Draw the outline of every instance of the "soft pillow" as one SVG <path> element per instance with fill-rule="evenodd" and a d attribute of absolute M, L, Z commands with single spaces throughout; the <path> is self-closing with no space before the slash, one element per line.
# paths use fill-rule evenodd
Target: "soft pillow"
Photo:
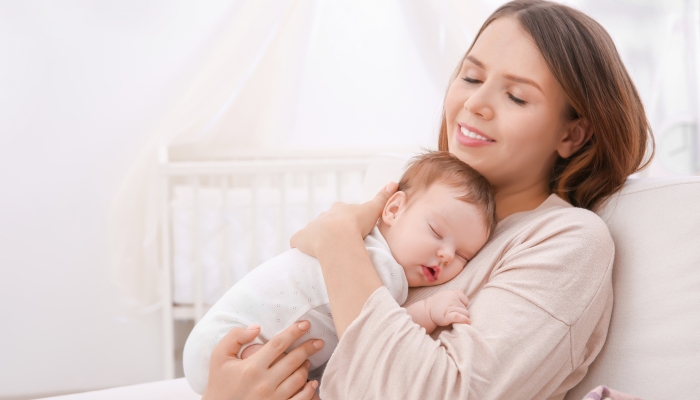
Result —
<path fill-rule="evenodd" d="M 613 273 L 614 305 L 611 323 L 606 344 L 581 383 L 569 392 L 566 399 L 580 400 L 592 386 L 604 385 L 645 398 L 689 399 L 700 398 L 700 177 L 689 178 L 629 180 L 620 193 L 613 196 L 598 212 L 608 225 L 616 246 L 616 253 Z"/>

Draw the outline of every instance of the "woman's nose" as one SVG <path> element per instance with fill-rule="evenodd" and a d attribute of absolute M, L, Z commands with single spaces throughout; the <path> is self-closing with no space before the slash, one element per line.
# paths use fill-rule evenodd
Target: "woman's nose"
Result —
<path fill-rule="evenodd" d="M 493 118 L 494 114 L 493 108 L 488 97 L 488 88 L 486 82 L 478 87 L 464 103 L 464 107 L 471 113 L 481 117 L 486 120 L 490 120 Z"/>

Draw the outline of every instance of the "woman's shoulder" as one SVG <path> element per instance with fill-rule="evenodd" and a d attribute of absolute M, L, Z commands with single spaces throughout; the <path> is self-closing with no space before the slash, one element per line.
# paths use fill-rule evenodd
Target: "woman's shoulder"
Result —
<path fill-rule="evenodd" d="M 543 205 L 510 221 L 504 220 L 509 225 L 494 238 L 500 250 L 500 260 L 489 284 L 502 287 L 531 301 L 566 323 L 571 324 L 579 318 L 594 298 L 599 296 L 606 297 L 611 291 L 611 273 L 614 256 L 614 244 L 604 221 L 596 214 L 588 210 L 574 207 L 559 198 L 550 197 Z"/>
<path fill-rule="evenodd" d="M 553 240 L 566 240 L 575 239 L 585 246 L 596 242 L 597 246 L 614 246 L 606 223 L 598 215 L 589 210 L 573 206 L 553 193 L 549 198 L 538 207 L 531 211 L 515 214 L 502 221 L 497 228 L 495 234 L 513 237 L 518 237 L 522 240 L 530 239 L 539 240 L 546 238 Z"/>

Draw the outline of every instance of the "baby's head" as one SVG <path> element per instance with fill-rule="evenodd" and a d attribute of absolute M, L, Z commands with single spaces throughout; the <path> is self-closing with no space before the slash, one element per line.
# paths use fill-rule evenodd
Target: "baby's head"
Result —
<path fill-rule="evenodd" d="M 495 226 L 495 206 L 492 187 L 483 176 L 448 152 L 429 152 L 413 158 L 399 183 L 399 191 L 392 196 L 387 203 L 378 224 L 379 229 L 387 242 L 395 259 L 404 269 L 410 287 L 439 285 L 455 277 L 484 245 Z"/>

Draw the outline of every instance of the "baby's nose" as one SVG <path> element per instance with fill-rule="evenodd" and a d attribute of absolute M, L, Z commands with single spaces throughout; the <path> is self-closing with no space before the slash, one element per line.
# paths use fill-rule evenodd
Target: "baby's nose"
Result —
<path fill-rule="evenodd" d="M 446 265 L 450 264 L 454 257 L 454 256 L 451 252 L 443 250 L 440 255 L 443 264 Z"/>

